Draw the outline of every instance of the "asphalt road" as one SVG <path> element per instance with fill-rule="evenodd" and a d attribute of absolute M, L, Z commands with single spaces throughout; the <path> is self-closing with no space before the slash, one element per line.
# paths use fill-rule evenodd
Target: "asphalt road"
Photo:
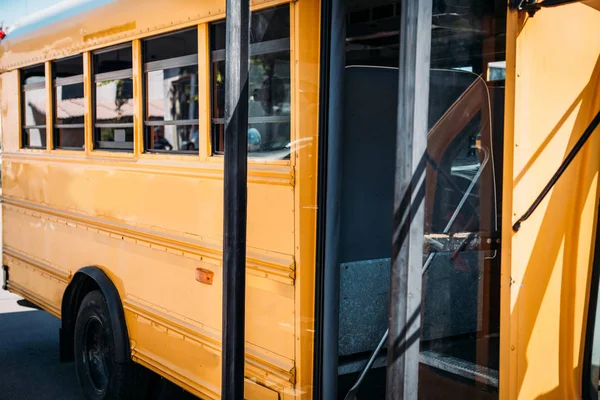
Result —
<path fill-rule="evenodd" d="M 48 313 L 44 312 L 17 296 L 0 289 L 0 400 L 83 400 L 76 376 L 74 363 L 60 363 L 58 349 L 58 332 L 60 321 Z M 197 399 L 165 380 L 156 378 L 150 395 L 152 400 L 184 400 Z"/>
<path fill-rule="evenodd" d="M 35 308 L 17 296 L 0 289 L 0 400 L 77 399 L 83 399 L 77 382 L 74 363 L 59 363 L 58 354 L 58 329 L 60 325 L 60 321 L 51 315 Z"/>

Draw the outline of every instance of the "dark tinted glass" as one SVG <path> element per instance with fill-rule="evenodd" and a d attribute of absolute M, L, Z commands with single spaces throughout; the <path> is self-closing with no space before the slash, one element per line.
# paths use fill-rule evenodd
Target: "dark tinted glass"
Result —
<path fill-rule="evenodd" d="M 167 125 L 163 126 L 150 126 L 146 127 L 146 133 L 147 149 L 151 151 L 166 151 L 189 152 L 197 153 L 199 146 L 199 138 L 198 125 Z"/>
<path fill-rule="evenodd" d="M 56 128 L 55 146 L 59 148 L 66 148 L 83 149 L 84 145 L 84 128 L 76 127 L 72 128 L 68 127 L 62 127 L 60 128 Z"/>
<path fill-rule="evenodd" d="M 94 63 L 94 71 L 96 74 L 110 72 L 132 68 L 132 50 L 130 45 L 126 46 L 126 47 L 114 50 L 101 52 L 94 54 L 93 65 Z"/>
<path fill-rule="evenodd" d="M 122 79 L 104 81 L 96 83 L 96 91 L 95 120 L 97 124 L 102 123 L 133 123 L 133 101 L 132 78 L 124 78 Z"/>
<path fill-rule="evenodd" d="M 44 148 L 46 147 L 46 128 L 23 128 L 23 147 Z"/>
<path fill-rule="evenodd" d="M 280 116 L 290 116 L 290 51 L 283 51 L 281 52 L 272 53 L 256 56 L 252 56 L 250 60 L 249 77 L 249 92 L 251 97 L 249 107 L 249 117 Z"/>
<path fill-rule="evenodd" d="M 198 68 L 196 64 L 192 66 L 178 67 L 148 72 L 146 76 L 147 82 L 147 105 L 146 110 L 147 116 L 147 120 L 155 121 L 160 120 L 185 120 L 198 118 Z"/>
<path fill-rule="evenodd" d="M 95 137 L 97 138 L 96 147 L 102 149 L 125 150 L 133 150 L 133 127 L 121 127 L 115 128 L 109 127 L 95 128 Z"/>
<path fill-rule="evenodd" d="M 23 127 L 22 132 L 22 146 L 44 148 L 46 145 L 46 128 L 45 130 L 47 108 L 46 104 L 45 75 L 45 66 L 42 64 L 36 66 L 25 68 L 20 71 L 21 75 L 21 85 L 39 84 L 32 87 L 23 86 L 21 96 L 21 119 Z"/>
<path fill-rule="evenodd" d="M 290 34 L 289 6 L 285 5 L 260 11 L 253 12 L 251 16 L 250 41 L 251 44 L 279 39 L 288 38 Z M 225 33 L 226 25 L 224 20 L 211 25 L 211 50 L 218 50 L 225 49 Z"/>
<path fill-rule="evenodd" d="M 154 38 L 148 39 L 144 41 L 144 62 L 149 62 L 163 60 L 188 55 L 197 54 L 198 48 L 198 39 L 197 28 L 187 30 L 165 35 Z"/>
<path fill-rule="evenodd" d="M 212 114 L 213 118 L 224 118 L 225 96 L 225 61 L 219 61 L 213 63 L 212 74 L 212 82 L 213 86 L 212 97 L 212 107 L 213 111 Z"/>
<path fill-rule="evenodd" d="M 39 82 L 45 82 L 45 66 L 42 64 L 35 66 L 21 69 L 21 78 L 22 84 L 29 84 Z"/>
<path fill-rule="evenodd" d="M 83 83 L 76 83 L 72 84 L 64 85 L 57 87 L 57 91 L 58 93 L 58 88 L 62 89 L 60 90 L 57 98 L 60 100 L 78 99 L 82 99 L 84 95 L 84 90 Z"/>
<path fill-rule="evenodd" d="M 85 137 L 83 125 L 84 121 L 84 110 L 83 57 L 79 55 L 54 62 L 53 67 L 53 73 L 55 78 L 54 99 L 54 114 L 55 118 L 54 137 L 54 146 L 57 148 L 62 148 L 83 149 Z M 73 83 L 61 84 L 61 78 L 74 78 Z"/>
<path fill-rule="evenodd" d="M 248 149 L 250 157 L 272 158 L 288 158 L 290 149 L 290 60 L 289 41 L 283 40 L 289 38 L 289 5 L 252 13 L 251 39 L 249 67 L 249 94 L 248 115 L 249 119 L 248 140 Z M 223 51 L 225 40 L 225 22 L 219 22 L 211 26 L 211 40 L 213 52 L 212 75 L 212 84 L 213 150 L 218 153 L 223 151 L 225 84 L 225 64 Z"/>
<path fill-rule="evenodd" d="M 69 58 L 62 60 L 56 61 L 53 66 L 53 70 L 55 78 L 63 78 L 81 75 L 83 74 L 83 59 L 81 55 Z"/>

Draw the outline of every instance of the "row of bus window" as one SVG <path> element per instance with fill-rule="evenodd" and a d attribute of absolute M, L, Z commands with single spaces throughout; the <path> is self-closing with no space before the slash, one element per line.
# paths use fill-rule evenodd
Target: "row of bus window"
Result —
<path fill-rule="evenodd" d="M 142 40 L 144 145 L 145 152 L 173 152 L 187 154 L 198 154 L 200 120 L 198 102 L 198 54 L 198 33 L 195 27 Z M 281 158 L 289 157 L 290 137 L 290 46 L 289 5 L 253 12 L 250 32 L 249 109 L 248 145 L 250 154 L 255 156 L 281 154 Z M 91 56 L 93 141 L 94 149 L 104 150 L 133 151 L 134 98 L 132 72 L 132 43 L 127 43 L 93 52 Z M 76 150 L 83 150 L 85 141 L 84 115 L 85 109 L 83 55 L 79 55 L 52 62 L 53 140 L 54 148 Z M 22 146 L 26 148 L 46 148 L 46 116 L 47 106 L 45 65 L 21 69 L 22 105 Z M 213 153 L 222 153 L 224 145 L 225 65 L 225 21 L 220 21 L 210 25 L 211 113 L 211 136 Z"/>

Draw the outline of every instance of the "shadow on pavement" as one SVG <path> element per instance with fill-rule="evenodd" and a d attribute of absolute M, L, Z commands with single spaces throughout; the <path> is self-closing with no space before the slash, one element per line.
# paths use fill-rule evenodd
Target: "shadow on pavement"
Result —
<path fill-rule="evenodd" d="M 38 306 L 24 299 L 19 299 L 21 300 L 17 300 L 17 304 L 21 306 L 22 307 L 30 308 L 38 310 L 41 310 Z"/>
<path fill-rule="evenodd" d="M 26 300 L 18 299 L 0 299 L 0 399 L 5 400 L 36 400 L 41 399 L 84 400 L 77 379 L 74 363 L 59 363 L 58 338 L 59 320 Z M 155 375 L 150 389 L 151 393 L 148 400 L 175 399 L 184 400 L 196 398 L 166 380 Z M 4 294 L 0 291 L 0 298 Z"/>

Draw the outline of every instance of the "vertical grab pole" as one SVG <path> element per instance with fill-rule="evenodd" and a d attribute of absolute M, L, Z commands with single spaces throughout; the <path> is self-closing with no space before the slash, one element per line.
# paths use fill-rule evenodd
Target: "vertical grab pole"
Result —
<path fill-rule="evenodd" d="M 244 396 L 245 314 L 246 252 L 247 192 L 247 141 L 248 119 L 248 58 L 250 15 L 249 0 L 226 0 L 226 29 L 225 114 L 224 189 L 223 275 L 222 354 L 222 398 L 228 400 L 242 400 Z"/>
<path fill-rule="evenodd" d="M 388 400 L 407 400 L 418 399 L 419 350 L 420 342 L 421 284 L 423 260 L 424 210 L 423 202 L 425 194 L 425 156 L 427 145 L 432 4 L 432 0 L 402 0 L 400 36 L 399 91 L 396 160 L 390 288 L 390 301 L 386 396 Z"/>

